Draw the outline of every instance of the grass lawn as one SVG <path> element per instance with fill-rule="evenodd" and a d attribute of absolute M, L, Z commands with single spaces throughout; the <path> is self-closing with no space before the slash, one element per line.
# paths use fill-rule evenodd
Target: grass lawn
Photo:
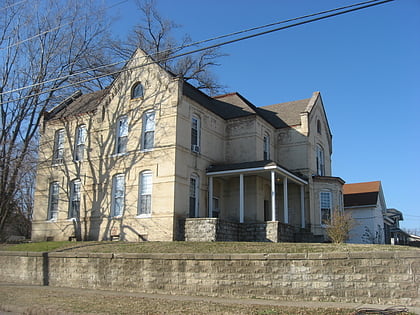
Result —
<path fill-rule="evenodd" d="M 137 243 L 125 242 L 64 242 L 40 242 L 17 244 L 0 244 L 0 250 L 7 251 L 23 251 L 40 252 L 59 251 L 64 250 L 78 252 L 109 253 L 203 253 L 207 254 L 232 253 L 294 253 L 339 252 L 381 251 L 407 251 L 420 250 L 419 248 L 404 246 L 381 245 L 341 244 L 298 243 L 280 243 L 258 242 L 141 242 Z"/>

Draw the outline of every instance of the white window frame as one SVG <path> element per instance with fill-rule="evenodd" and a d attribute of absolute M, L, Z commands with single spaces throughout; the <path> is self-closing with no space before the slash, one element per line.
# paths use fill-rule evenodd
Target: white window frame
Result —
<path fill-rule="evenodd" d="M 113 176 L 112 183 L 112 190 L 111 213 L 111 217 L 118 218 L 123 216 L 125 208 L 125 175 L 123 174 L 117 174 Z M 118 205 L 120 205 L 121 206 L 117 209 Z"/>
<path fill-rule="evenodd" d="M 198 218 L 199 216 L 199 202 L 200 192 L 199 188 L 200 182 L 199 176 L 196 174 L 192 174 L 189 180 L 189 209 L 188 216 L 192 218 Z M 192 209 L 193 211 L 195 213 L 192 213 Z"/>
<path fill-rule="evenodd" d="M 81 180 L 79 179 L 74 179 L 70 184 L 69 208 L 68 218 L 71 219 L 80 217 L 81 194 Z"/>
<path fill-rule="evenodd" d="M 270 135 L 268 133 L 264 133 L 263 140 L 263 160 L 267 160 L 266 161 L 270 160 Z"/>
<path fill-rule="evenodd" d="M 325 155 L 324 150 L 322 146 L 318 144 L 316 148 L 316 168 L 317 166 L 316 174 L 319 176 L 325 176 Z"/>
<path fill-rule="evenodd" d="M 133 86 L 131 92 L 131 99 L 143 98 L 144 96 L 144 87 L 141 82 L 136 82 Z M 138 92 L 141 91 L 141 93 Z"/>
<path fill-rule="evenodd" d="M 320 209 L 320 218 L 321 226 L 325 227 L 327 224 L 325 223 L 326 219 L 327 221 L 331 220 L 332 216 L 332 195 L 331 191 L 321 191 L 319 195 Z M 324 213 L 325 211 L 329 211 L 329 215 L 325 216 Z"/>
<path fill-rule="evenodd" d="M 154 110 L 148 110 L 143 113 L 142 126 L 142 135 L 141 150 L 144 151 L 148 151 L 153 150 L 154 146 L 155 146 L 154 142 L 156 119 L 156 115 Z M 151 140 L 151 144 L 147 142 L 148 138 L 150 142 L 150 138 Z"/>
<path fill-rule="evenodd" d="M 193 115 L 191 119 L 191 151 L 196 153 L 200 153 L 201 137 L 201 119 L 197 115 Z"/>
<path fill-rule="evenodd" d="M 56 131 L 54 137 L 53 159 L 53 165 L 60 164 L 64 163 L 63 162 L 64 156 L 64 128 L 63 128 Z"/>
<path fill-rule="evenodd" d="M 87 134 L 86 125 L 81 125 L 76 128 L 75 142 L 74 155 L 74 161 L 83 161 L 84 159 L 84 155 L 86 139 Z"/>
<path fill-rule="evenodd" d="M 48 207 L 47 220 L 51 221 L 55 221 L 58 219 L 59 205 L 59 195 L 60 185 L 58 181 L 55 181 L 50 183 L 49 190 L 49 200 Z"/>
<path fill-rule="evenodd" d="M 128 123 L 128 117 L 129 116 L 125 115 L 119 117 L 117 122 L 116 131 L 116 141 L 115 152 L 117 155 L 120 154 L 124 154 L 127 152 L 128 134 L 128 128 L 129 130 Z"/>
<path fill-rule="evenodd" d="M 153 180 L 152 171 L 148 170 L 147 170 L 140 172 L 139 181 L 139 189 L 138 206 L 138 210 L 137 217 L 142 218 L 147 217 L 151 217 L 152 213 L 152 194 Z M 142 209 L 144 209 L 145 204 L 144 206 L 145 197 L 149 199 L 145 202 L 148 202 L 148 207 L 146 204 L 146 212 L 142 211 Z M 146 179 L 149 182 L 145 182 Z"/>

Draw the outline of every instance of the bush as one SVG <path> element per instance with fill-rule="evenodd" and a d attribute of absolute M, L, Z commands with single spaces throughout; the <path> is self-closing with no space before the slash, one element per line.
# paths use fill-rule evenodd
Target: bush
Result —
<path fill-rule="evenodd" d="M 335 209 L 332 214 L 331 218 L 325 222 L 326 226 L 326 231 L 329 238 L 332 242 L 337 244 L 342 243 L 348 239 L 350 230 L 355 226 L 355 222 L 349 213 Z"/>

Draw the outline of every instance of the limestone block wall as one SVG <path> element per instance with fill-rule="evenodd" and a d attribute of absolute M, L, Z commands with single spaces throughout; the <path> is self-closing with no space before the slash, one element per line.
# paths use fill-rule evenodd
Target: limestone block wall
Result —
<path fill-rule="evenodd" d="M 0 252 L 0 278 L 2 282 L 26 284 L 41 284 L 59 287 L 106 289 L 139 292 L 212 296 L 259 298 L 287 300 L 332 301 L 420 306 L 420 250 L 395 252 L 358 252 L 275 254 L 99 254 L 62 252 L 44 253 L 30 253 Z"/>

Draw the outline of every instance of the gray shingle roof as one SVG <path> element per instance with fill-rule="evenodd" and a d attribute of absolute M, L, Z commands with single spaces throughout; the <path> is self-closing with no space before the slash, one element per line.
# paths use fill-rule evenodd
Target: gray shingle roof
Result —
<path fill-rule="evenodd" d="M 264 116 L 273 126 L 277 128 L 282 128 L 288 126 L 300 125 L 301 121 L 300 114 L 305 111 L 311 98 L 306 99 L 288 102 L 282 103 L 266 106 L 258 107 L 260 114 Z"/>
<path fill-rule="evenodd" d="M 87 113 L 92 112 L 97 109 L 101 101 L 108 91 L 108 89 L 106 89 L 78 96 L 77 94 L 73 97 L 69 98 L 50 111 L 45 114 L 45 119 L 48 120 L 59 119 L 67 117 L 75 116 Z"/>

